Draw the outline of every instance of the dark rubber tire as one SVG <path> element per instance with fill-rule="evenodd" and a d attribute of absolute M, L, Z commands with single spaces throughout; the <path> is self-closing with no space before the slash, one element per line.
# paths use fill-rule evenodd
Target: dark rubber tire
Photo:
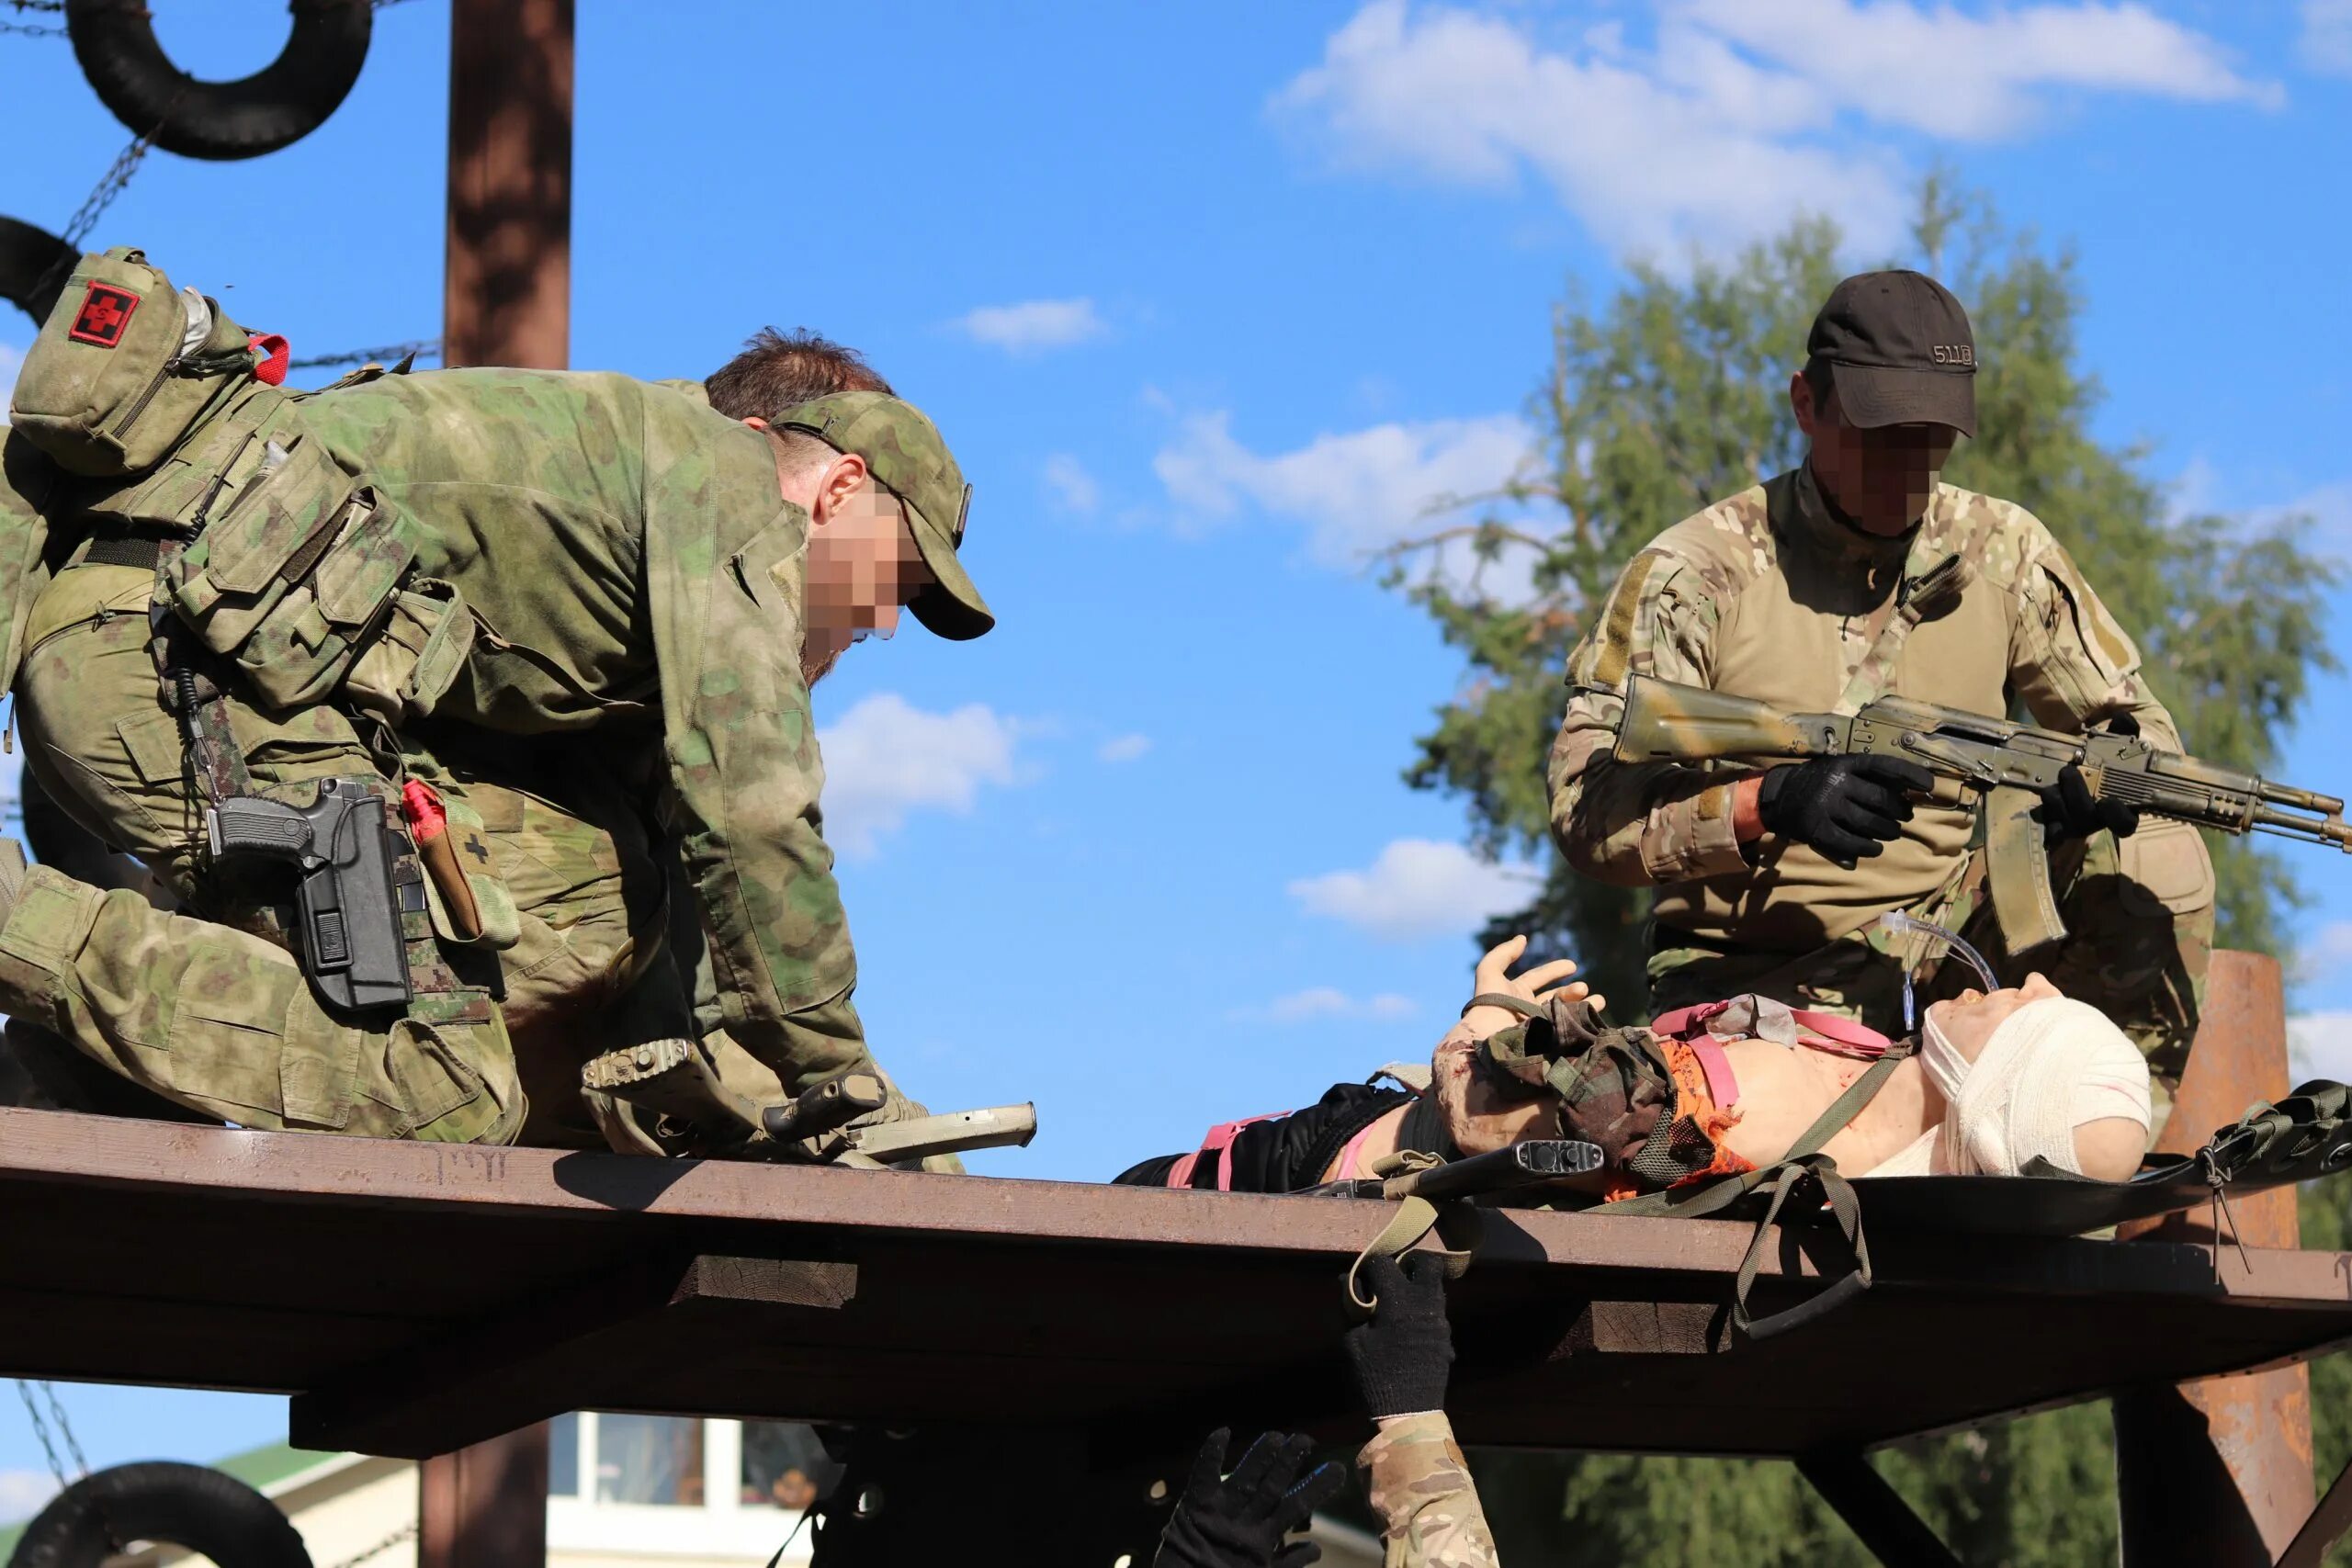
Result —
<path fill-rule="evenodd" d="M 144 1540 L 190 1548 L 223 1568 L 313 1568 L 302 1539 L 276 1505 L 246 1484 L 217 1470 L 170 1461 L 142 1461 L 99 1470 L 66 1489 L 28 1525 L 8 1562 L 8 1568 L 99 1568 L 119 1543 Z"/>
<path fill-rule="evenodd" d="M 177 68 L 161 48 L 144 0 L 66 0 L 66 20 L 74 52 L 92 88 L 116 118 L 138 136 L 154 131 L 153 146 L 182 156 L 213 160 L 242 160 L 281 150 L 315 130 L 339 107 L 357 79 L 368 49 L 374 11 L 369 0 L 291 0 L 292 29 L 278 58 L 253 75 L 232 82 L 201 82 Z"/>
<path fill-rule="evenodd" d="M 80 256 L 64 240 L 40 228 L 11 219 L 0 218 L 0 296 L 28 313 L 37 324 L 44 322 Z"/>

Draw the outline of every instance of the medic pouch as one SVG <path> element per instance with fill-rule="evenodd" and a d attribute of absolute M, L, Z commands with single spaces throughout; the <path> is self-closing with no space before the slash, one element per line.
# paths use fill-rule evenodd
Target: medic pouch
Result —
<path fill-rule="evenodd" d="M 210 651 L 232 660 L 263 705 L 280 708 L 330 700 L 347 685 L 354 703 L 396 725 L 428 713 L 456 678 L 470 642 L 471 618 L 453 589 L 440 583 L 409 582 L 423 537 L 412 517 L 345 471 L 302 425 L 299 396 L 255 385 L 203 424 L 149 479 L 91 502 L 88 513 L 134 530 L 159 530 L 172 546 L 160 563 L 158 596 Z"/>
<path fill-rule="evenodd" d="M 11 427 L 69 473 L 103 478 L 139 474 L 162 462 L 220 400 L 252 380 L 255 359 L 249 334 L 220 310 L 216 302 L 190 289 L 178 289 L 135 248 L 84 255 L 21 365 L 11 401 Z"/>

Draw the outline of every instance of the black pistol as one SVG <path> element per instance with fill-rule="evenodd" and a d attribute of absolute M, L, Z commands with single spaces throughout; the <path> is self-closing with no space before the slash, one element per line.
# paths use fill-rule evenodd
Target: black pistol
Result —
<path fill-rule="evenodd" d="M 207 824 L 211 853 L 219 860 L 252 855 L 290 863 L 300 873 L 297 897 L 303 968 L 322 999 L 347 1011 L 405 1006 L 412 998 L 401 919 L 401 891 L 395 882 L 394 866 L 406 846 L 394 844 L 382 799 L 367 783 L 355 777 L 321 780 L 315 804 L 302 808 L 258 796 L 234 795 L 208 808 Z M 421 883 L 413 891 L 421 904 Z"/>

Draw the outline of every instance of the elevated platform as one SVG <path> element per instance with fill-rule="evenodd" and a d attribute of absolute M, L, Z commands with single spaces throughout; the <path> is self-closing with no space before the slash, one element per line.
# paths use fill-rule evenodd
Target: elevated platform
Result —
<path fill-rule="evenodd" d="M 404 1145 L 250 1133 L 0 1109 L 0 1373 L 290 1393 L 296 1442 L 394 1455 L 435 1454 L 577 1407 L 755 1417 L 1017 1423 L 1102 1432 L 1270 1423 L 1358 1430 L 1338 1349 L 1340 1270 L 1388 1216 L 1381 1203 Z M 2125 1388 L 2290 1362 L 2352 1337 L 2352 1256 L 2171 1243 L 1941 1237 L 1872 1225 L 1876 1287 L 1818 1323 L 1768 1344 L 1727 1346 L 1722 1322 L 1749 1228 L 1730 1223 L 1499 1213 L 1453 1305 L 1461 1358 L 1450 1407 L 1465 1441 L 1544 1447 L 1794 1454 L 1857 1447 Z M 1814 1266 L 1788 1242 L 1758 1280 L 1759 1311 L 1800 1298 Z"/>

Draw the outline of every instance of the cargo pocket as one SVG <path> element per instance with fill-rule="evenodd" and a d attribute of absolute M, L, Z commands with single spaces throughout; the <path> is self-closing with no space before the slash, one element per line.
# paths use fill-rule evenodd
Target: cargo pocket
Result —
<path fill-rule="evenodd" d="M 185 746 L 177 716 L 159 708 L 129 716 L 118 721 L 115 728 L 138 778 L 151 787 L 167 787 L 179 782 L 184 774 Z"/>
<path fill-rule="evenodd" d="M 501 1107 L 486 1094 L 482 1074 L 441 1026 L 413 1019 L 401 1019 L 393 1022 L 385 1041 L 385 1070 L 413 1134 L 428 1141 L 473 1142 L 499 1120 Z M 446 1026 L 460 1037 L 478 1033 L 471 1026 Z M 486 1042 L 491 1036 L 486 1031 L 478 1036 Z"/>
<path fill-rule="evenodd" d="M 313 1001 L 300 970 L 291 958 L 254 938 L 238 943 L 202 939 L 180 976 L 169 1041 L 168 1087 L 184 1100 L 202 1102 L 229 1120 L 251 1126 L 344 1130 L 350 1122 L 362 1032 L 335 1022 Z"/>
<path fill-rule="evenodd" d="M 429 715 L 453 684 L 472 650 L 475 622 L 456 588 L 437 580 L 419 579 L 392 593 L 389 610 L 379 626 L 362 637 L 344 689 L 354 705 L 396 727 Z"/>
<path fill-rule="evenodd" d="M 2214 876 L 2210 855 L 2199 830 L 2186 822 L 2149 818 L 2132 835 L 2119 841 L 2118 853 L 2121 882 L 2118 899 L 2128 911 L 2151 917 L 2190 915 L 2211 905 L 2215 897 Z"/>

